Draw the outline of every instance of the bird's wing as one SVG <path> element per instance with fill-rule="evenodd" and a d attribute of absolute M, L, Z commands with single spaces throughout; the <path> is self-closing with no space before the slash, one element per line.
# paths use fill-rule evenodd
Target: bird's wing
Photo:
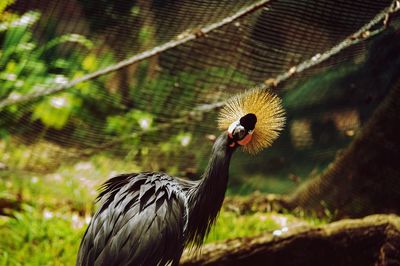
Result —
<path fill-rule="evenodd" d="M 170 262 L 177 263 L 183 250 L 185 232 L 187 224 L 187 208 L 186 197 L 181 191 L 178 183 L 167 175 L 158 173 L 143 173 L 139 174 L 125 175 L 118 176 L 108 181 L 104 186 L 103 192 L 99 196 L 102 204 L 92 220 L 83 238 L 78 256 L 77 265 L 164 265 Z"/>

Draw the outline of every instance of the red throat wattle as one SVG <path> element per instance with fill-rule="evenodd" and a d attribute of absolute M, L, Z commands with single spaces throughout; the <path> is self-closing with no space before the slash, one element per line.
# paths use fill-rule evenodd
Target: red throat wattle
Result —
<path fill-rule="evenodd" d="M 248 133 L 250 134 L 248 134 L 241 140 L 237 142 L 238 144 L 242 146 L 247 144 L 251 141 L 252 137 L 252 134 Z"/>

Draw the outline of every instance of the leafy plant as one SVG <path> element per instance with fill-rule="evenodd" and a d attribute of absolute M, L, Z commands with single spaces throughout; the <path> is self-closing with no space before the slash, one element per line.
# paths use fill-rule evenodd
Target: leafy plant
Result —
<path fill-rule="evenodd" d="M 17 99 L 23 96 L 33 93 L 37 93 L 46 89 L 65 84 L 69 81 L 69 77 L 75 78 L 88 72 L 96 69 L 100 66 L 109 62 L 111 58 L 109 56 L 105 56 L 103 61 L 99 62 L 94 60 L 95 56 L 91 51 L 86 55 L 81 52 L 75 54 L 73 49 L 68 55 L 58 52 L 68 43 L 72 43 L 80 45 L 90 51 L 94 45 L 92 41 L 82 35 L 76 34 L 66 34 L 47 40 L 37 40 L 30 29 L 37 23 L 41 15 L 38 11 L 30 11 L 20 16 L 14 16 L 13 19 L 0 23 L 0 38 L 1 42 L 0 59 L 0 99 L 10 98 Z M 64 127 L 67 123 L 69 118 L 75 110 L 78 114 L 82 103 L 81 96 L 75 92 L 69 91 L 69 92 L 46 98 L 33 105 L 32 112 L 32 120 L 40 120 L 45 126 L 60 129 Z M 18 110 L 14 105 L 6 109 L 17 115 Z M 85 89 L 88 84 L 79 87 Z M 85 90 L 81 93 L 85 94 Z"/>

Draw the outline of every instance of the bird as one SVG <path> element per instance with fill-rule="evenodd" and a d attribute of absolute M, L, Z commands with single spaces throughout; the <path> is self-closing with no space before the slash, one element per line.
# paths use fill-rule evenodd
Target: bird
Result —
<path fill-rule="evenodd" d="M 227 187 L 231 157 L 237 148 L 241 147 L 243 151 L 254 154 L 267 147 L 277 138 L 285 123 L 285 114 L 280 97 L 268 90 L 256 88 L 239 94 L 227 100 L 218 117 L 218 127 L 223 131 L 214 142 L 207 167 L 199 180 L 194 181 L 172 176 L 161 172 L 148 172 L 121 174 L 108 180 L 102 185 L 97 200 L 100 205 L 91 220 L 82 239 L 78 253 L 76 265 L 81 266 L 93 265 L 97 266 L 114 265 L 178 265 L 185 247 L 199 248 L 215 222 L 222 205 Z"/>

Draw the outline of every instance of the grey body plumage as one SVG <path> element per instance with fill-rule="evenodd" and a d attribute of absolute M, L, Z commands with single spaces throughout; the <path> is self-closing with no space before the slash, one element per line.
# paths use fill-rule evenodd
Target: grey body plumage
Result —
<path fill-rule="evenodd" d="M 184 246 L 191 243 L 196 246 L 200 245 L 214 223 L 222 204 L 228 181 L 228 173 L 231 156 L 236 147 L 229 147 L 228 134 L 224 133 L 216 140 L 208 166 L 200 181 L 189 181 L 169 176 L 164 173 L 148 172 L 122 175 L 112 178 L 103 185 L 102 191 L 98 197 L 101 205 L 87 228 L 78 253 L 77 265 L 155 265 L 178 264 L 183 251 Z"/>

